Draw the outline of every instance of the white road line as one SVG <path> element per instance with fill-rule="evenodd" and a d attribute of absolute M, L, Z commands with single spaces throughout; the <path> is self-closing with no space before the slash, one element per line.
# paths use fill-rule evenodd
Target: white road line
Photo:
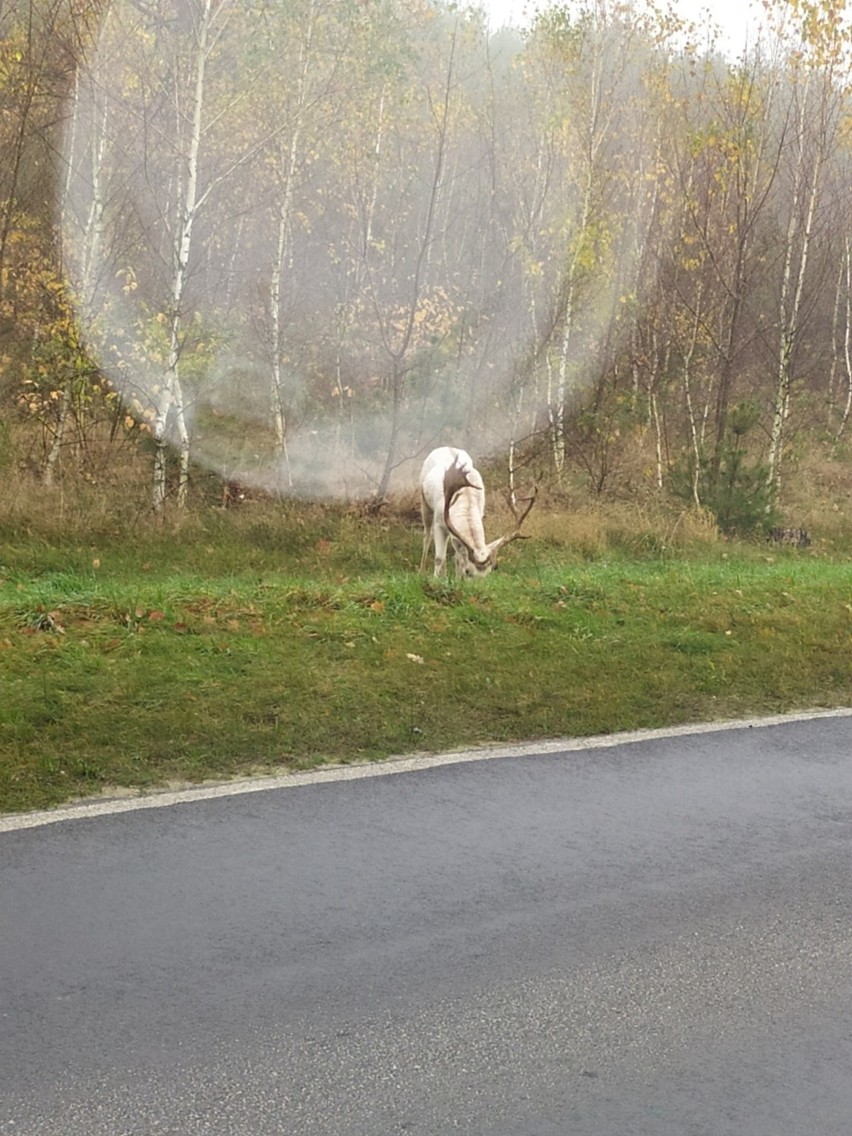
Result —
<path fill-rule="evenodd" d="M 101 816 L 271 790 L 413 772 L 458 763 L 541 754 L 553 754 L 619 746 L 643 741 L 742 729 L 759 728 L 795 722 L 826 718 L 852 717 L 852 707 L 832 710 L 816 710 L 748 719 L 705 723 L 579 738 L 552 739 L 509 746 L 491 746 L 436 754 L 400 756 L 373 763 L 363 762 L 351 765 L 322 766 L 308 771 L 290 772 L 172 790 L 153 791 L 115 799 L 90 799 L 39 812 L 0 815 L 0 833 L 42 826 L 70 820 Z"/>

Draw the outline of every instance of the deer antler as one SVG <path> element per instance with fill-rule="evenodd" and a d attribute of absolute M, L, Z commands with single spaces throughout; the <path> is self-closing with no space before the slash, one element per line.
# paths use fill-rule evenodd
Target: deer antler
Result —
<path fill-rule="evenodd" d="M 520 532 L 521 527 L 536 501 L 538 493 L 538 485 L 535 485 L 531 496 L 520 499 L 527 504 L 526 506 L 520 513 L 512 499 L 511 495 L 507 493 L 506 498 L 508 506 L 514 517 L 515 521 L 515 529 L 510 533 L 501 538 L 501 543 L 504 544 L 517 539 L 526 539 L 526 536 Z"/>
<path fill-rule="evenodd" d="M 450 508 L 457 493 L 465 487 L 477 488 L 469 479 L 467 471 L 456 460 L 446 471 L 444 475 L 444 521 L 447 529 L 468 551 L 472 551 L 472 546 L 461 534 L 452 523 L 450 516 Z"/>

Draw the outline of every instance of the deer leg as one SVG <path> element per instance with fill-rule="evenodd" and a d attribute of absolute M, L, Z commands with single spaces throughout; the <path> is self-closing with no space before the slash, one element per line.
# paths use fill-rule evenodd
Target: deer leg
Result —
<path fill-rule="evenodd" d="M 434 514 L 427 504 L 425 499 L 421 499 L 421 513 L 423 524 L 423 544 L 421 561 L 419 571 L 423 574 L 426 570 L 430 546 L 432 541 L 432 533 L 434 518 Z"/>
<path fill-rule="evenodd" d="M 447 547 L 449 535 L 442 525 L 436 525 L 433 531 L 435 547 L 435 559 L 434 576 L 439 577 L 445 574 L 447 551 Z"/>

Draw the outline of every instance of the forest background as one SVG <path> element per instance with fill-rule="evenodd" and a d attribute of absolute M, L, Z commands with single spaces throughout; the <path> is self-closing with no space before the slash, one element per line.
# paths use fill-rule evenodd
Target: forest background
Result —
<path fill-rule="evenodd" d="M 56 485 L 96 485 L 120 510 L 182 508 L 219 491 L 214 477 L 290 496 L 378 500 L 413 483 L 419 462 L 432 445 L 460 441 L 511 479 L 526 464 L 548 483 L 601 497 L 661 497 L 707 508 L 725 532 L 760 530 L 782 512 L 800 524 L 818 504 L 844 509 L 852 385 L 850 30 L 843 8 L 831 3 L 770 2 L 765 32 L 733 60 L 673 15 L 637 5 L 586 3 L 546 9 L 527 30 L 489 33 L 481 12 L 423 0 L 188 0 L 184 3 L 5 0 L 0 12 L 0 453 L 9 510 Z"/>

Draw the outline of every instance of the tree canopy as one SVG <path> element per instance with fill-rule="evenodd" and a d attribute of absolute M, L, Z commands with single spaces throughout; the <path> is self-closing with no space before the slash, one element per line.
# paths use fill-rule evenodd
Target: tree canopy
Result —
<path fill-rule="evenodd" d="M 544 8 L 525 32 L 490 32 L 480 10 L 436 0 L 113 0 L 12 0 L 0 7 L 0 142 L 10 158 L 0 172 L 0 416 L 24 435 L 46 482 L 90 456 L 92 436 L 151 450 L 151 506 L 184 503 L 194 463 L 278 492 L 310 496 L 380 497 L 409 481 L 424 453 L 437 443 L 460 442 L 482 457 L 533 453 L 555 479 L 582 477 L 595 492 L 607 492 L 631 471 L 656 492 L 675 493 L 728 517 L 737 494 L 749 496 L 753 522 L 783 496 L 784 470 L 802 439 L 842 452 L 852 403 L 852 258 L 850 250 L 850 27 L 844 10 L 826 1 L 773 0 L 765 32 L 733 59 L 681 21 L 652 7 L 588 0 Z"/>

